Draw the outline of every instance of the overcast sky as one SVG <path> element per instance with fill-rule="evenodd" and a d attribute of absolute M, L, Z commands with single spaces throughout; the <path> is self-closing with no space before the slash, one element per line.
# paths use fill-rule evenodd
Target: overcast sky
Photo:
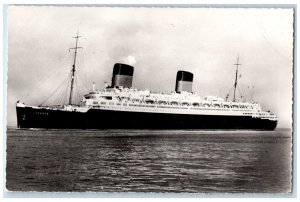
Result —
<path fill-rule="evenodd" d="M 133 85 L 139 89 L 164 90 L 174 90 L 177 70 L 184 70 L 194 72 L 194 81 L 193 90 L 202 96 L 213 95 L 225 98 L 234 84 L 235 64 L 238 53 L 241 65 L 240 69 L 239 88 L 243 96 L 249 100 L 253 98 L 262 105 L 263 109 L 270 110 L 279 116 L 279 127 L 291 127 L 292 99 L 293 39 L 293 9 L 272 9 L 174 8 L 114 8 L 92 7 L 58 7 L 10 6 L 8 10 L 8 125 L 12 126 L 16 125 L 15 101 L 20 100 L 28 104 L 37 105 L 47 98 L 68 75 L 72 66 L 73 56 L 69 49 L 74 46 L 75 41 L 73 37 L 78 31 L 82 37 L 79 41 L 79 46 L 84 47 L 78 51 L 78 58 L 77 67 L 79 92 L 84 93 L 86 88 L 91 89 L 94 81 L 98 89 L 103 88 L 105 80 L 110 84 L 113 65 L 118 62 L 131 64 L 135 67 Z M 62 96 L 62 92 L 67 90 L 67 86 L 59 88 L 58 93 L 48 100 L 48 104 L 57 104 L 55 97 Z"/>

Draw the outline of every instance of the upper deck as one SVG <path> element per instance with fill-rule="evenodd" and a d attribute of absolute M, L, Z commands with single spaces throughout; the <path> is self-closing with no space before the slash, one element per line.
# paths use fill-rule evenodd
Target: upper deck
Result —
<path fill-rule="evenodd" d="M 261 107 L 258 103 L 238 102 L 234 102 L 226 101 L 222 98 L 211 96 L 202 97 L 195 93 L 184 92 L 180 93 L 172 92 L 152 92 L 148 90 L 139 90 L 132 88 L 131 89 L 125 88 L 107 88 L 100 91 L 93 91 L 85 95 L 83 99 L 83 105 L 88 106 L 97 106 L 103 102 L 107 102 L 136 103 L 148 104 L 159 105 L 165 105 L 181 107 L 191 106 L 192 107 L 199 107 L 220 108 L 250 110 L 254 110 L 261 111 Z"/>
<path fill-rule="evenodd" d="M 106 88 L 99 91 L 93 91 L 85 95 L 82 104 L 92 108 L 99 108 L 113 110 L 157 112 L 161 113 L 196 114 L 202 113 L 200 114 L 214 115 L 212 114 L 221 115 L 235 115 L 252 116 L 255 118 L 266 118 L 274 120 L 278 120 L 275 115 L 268 112 L 263 112 L 259 104 L 258 103 L 238 102 L 230 102 L 218 97 L 210 96 L 202 97 L 194 93 L 183 92 L 179 93 L 173 92 L 152 92 L 148 90 L 138 90 L 134 88 Z"/>

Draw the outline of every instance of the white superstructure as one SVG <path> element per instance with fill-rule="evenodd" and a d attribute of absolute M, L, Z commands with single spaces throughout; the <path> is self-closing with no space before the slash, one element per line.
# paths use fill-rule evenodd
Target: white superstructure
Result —
<path fill-rule="evenodd" d="M 148 90 L 138 90 L 135 88 L 121 88 L 107 88 L 97 91 L 93 91 L 85 95 L 81 104 L 82 107 L 89 108 L 106 110 L 127 111 L 137 112 L 158 113 L 183 114 L 206 115 L 217 115 L 240 116 L 251 116 L 254 118 L 263 118 L 271 120 L 277 120 L 277 117 L 269 112 L 262 111 L 261 107 L 258 103 L 238 102 L 228 102 L 221 98 L 212 96 L 201 97 L 195 93 L 185 92 L 178 93 L 174 92 L 165 93 L 151 92 Z"/>

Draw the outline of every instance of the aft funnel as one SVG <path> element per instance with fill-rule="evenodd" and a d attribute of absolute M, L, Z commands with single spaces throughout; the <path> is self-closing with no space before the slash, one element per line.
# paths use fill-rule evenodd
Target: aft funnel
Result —
<path fill-rule="evenodd" d="M 175 90 L 178 94 L 179 93 L 183 91 L 188 92 L 192 92 L 193 76 L 193 74 L 189 72 L 185 71 L 178 71 L 177 74 L 176 79 L 176 83 Z"/>

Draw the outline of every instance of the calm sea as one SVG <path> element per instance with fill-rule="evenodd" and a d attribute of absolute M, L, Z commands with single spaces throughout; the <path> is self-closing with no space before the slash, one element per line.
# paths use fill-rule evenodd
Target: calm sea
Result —
<path fill-rule="evenodd" d="M 52 130 L 25 130 L 7 129 L 7 149 L 6 186 L 8 190 L 17 191 L 70 191 L 83 192 L 87 191 L 98 192 L 172 192 L 205 193 L 286 193 L 291 190 L 291 147 L 292 139 L 290 130 L 278 129 L 274 131 L 257 131 L 167 130 Z"/>

